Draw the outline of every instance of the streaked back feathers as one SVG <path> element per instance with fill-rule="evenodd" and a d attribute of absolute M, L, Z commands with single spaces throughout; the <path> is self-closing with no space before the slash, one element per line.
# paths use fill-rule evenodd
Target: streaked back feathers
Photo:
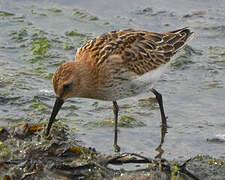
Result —
<path fill-rule="evenodd" d="M 167 63 L 170 59 L 176 52 L 180 48 L 184 45 L 187 39 L 191 36 L 192 32 L 187 28 L 181 29 L 161 34 L 152 32 L 143 31 L 127 30 L 113 31 L 102 35 L 90 41 L 78 50 L 77 55 L 78 56 L 84 53 L 90 53 L 91 58 L 96 62 L 97 66 L 101 66 L 110 56 L 115 55 L 119 55 L 123 61 L 123 64 L 129 68 L 132 71 L 138 75 L 144 74 L 152 70 L 157 68 L 163 64 Z"/>

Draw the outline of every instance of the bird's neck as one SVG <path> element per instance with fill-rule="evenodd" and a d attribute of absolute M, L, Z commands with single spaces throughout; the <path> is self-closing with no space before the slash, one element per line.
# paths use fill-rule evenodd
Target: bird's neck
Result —
<path fill-rule="evenodd" d="M 95 95 L 97 91 L 98 85 L 98 71 L 99 70 L 95 69 L 95 65 L 90 61 L 86 60 L 80 61 L 76 61 L 75 59 L 74 64 L 75 69 L 74 74 L 76 80 L 77 78 L 77 97 L 90 98 L 95 98 Z"/>

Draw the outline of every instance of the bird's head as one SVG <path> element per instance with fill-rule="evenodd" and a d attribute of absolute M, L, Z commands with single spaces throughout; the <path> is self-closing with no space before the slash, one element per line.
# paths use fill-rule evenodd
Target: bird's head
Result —
<path fill-rule="evenodd" d="M 76 92 L 74 92 L 76 89 L 76 82 L 74 82 L 78 80 L 76 80 L 75 71 L 75 63 L 73 62 L 65 62 L 67 63 L 63 63 L 56 71 L 52 79 L 52 82 L 55 93 L 57 98 L 59 98 L 65 101 L 67 99 L 76 95 Z"/>
<path fill-rule="evenodd" d="M 48 135 L 51 128 L 53 121 L 54 123 L 55 118 L 63 104 L 66 99 L 76 96 L 78 89 L 76 86 L 76 82 L 80 81 L 76 75 L 76 73 L 75 68 L 76 70 L 75 63 L 73 62 L 67 62 L 65 63 L 64 63 L 60 66 L 59 67 L 54 74 L 52 80 L 53 87 L 56 95 L 56 99 L 51 116 L 49 122 L 47 129 L 46 135 Z"/>
<path fill-rule="evenodd" d="M 66 99 L 73 97 L 92 98 L 96 98 L 96 91 L 98 83 L 98 78 L 96 78 L 97 71 L 96 70 L 91 62 L 85 59 L 82 61 L 77 61 L 79 60 L 64 63 L 58 68 L 53 76 L 52 81 L 53 87 L 56 95 L 56 99 L 50 119 L 48 125 L 46 134 L 48 135 L 55 118 Z"/>

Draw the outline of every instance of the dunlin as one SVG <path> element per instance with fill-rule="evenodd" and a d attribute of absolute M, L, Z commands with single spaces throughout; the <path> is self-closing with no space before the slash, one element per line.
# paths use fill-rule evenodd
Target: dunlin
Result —
<path fill-rule="evenodd" d="M 161 94 L 152 88 L 152 84 L 158 79 L 161 73 L 177 50 L 183 46 L 192 33 L 188 28 L 184 28 L 173 31 L 160 34 L 158 33 L 137 30 L 126 30 L 114 31 L 103 34 L 87 43 L 82 47 L 77 50 L 75 61 L 63 63 L 56 71 L 52 79 L 53 86 L 56 96 L 56 100 L 54 106 L 48 125 L 46 134 L 48 135 L 57 114 L 66 99 L 73 97 L 88 98 L 109 101 L 113 101 L 113 108 L 115 124 L 114 146 L 116 151 L 120 149 L 117 143 L 117 128 L 119 107 L 116 101 L 125 98 L 137 95 L 144 92 L 149 88 L 151 89 L 159 104 L 161 115 L 162 125 L 166 126 L 167 122 L 164 111 L 162 98 Z"/>

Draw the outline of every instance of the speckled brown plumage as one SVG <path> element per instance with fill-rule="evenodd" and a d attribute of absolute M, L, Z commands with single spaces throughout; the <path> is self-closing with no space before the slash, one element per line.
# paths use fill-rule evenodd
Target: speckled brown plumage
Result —
<path fill-rule="evenodd" d="M 189 29 L 185 28 L 174 31 L 168 32 L 162 34 L 144 31 L 126 30 L 108 32 L 90 41 L 78 50 L 77 57 L 85 53 L 90 53 L 92 58 L 96 62 L 99 67 L 112 55 L 116 55 L 120 56 L 123 61 L 124 66 L 126 66 L 132 71 L 139 75 L 142 75 L 152 70 L 157 68 L 161 65 L 167 63 L 180 47 L 182 47 L 187 39 L 192 33 Z"/>

